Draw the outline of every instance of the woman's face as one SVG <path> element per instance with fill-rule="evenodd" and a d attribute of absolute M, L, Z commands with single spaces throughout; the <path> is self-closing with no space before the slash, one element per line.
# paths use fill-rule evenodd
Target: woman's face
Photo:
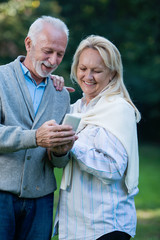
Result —
<path fill-rule="evenodd" d="M 90 100 L 97 96 L 108 84 L 112 77 L 111 71 L 106 67 L 102 58 L 97 50 L 90 48 L 88 48 L 83 50 L 80 56 L 79 61 L 77 68 L 77 76 L 78 82 L 82 90 L 85 94 L 86 96 L 87 104 L 88 104 Z"/>

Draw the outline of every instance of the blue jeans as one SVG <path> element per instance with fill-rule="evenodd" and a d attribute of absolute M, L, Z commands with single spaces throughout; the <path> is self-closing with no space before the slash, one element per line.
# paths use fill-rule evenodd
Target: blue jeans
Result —
<path fill-rule="evenodd" d="M 54 197 L 53 193 L 48 195 L 44 197 L 33 199 L 24 199 L 7 192 L 0 191 L 0 239 L 5 240 L 50 240 L 52 231 L 53 211 L 53 203 Z"/>

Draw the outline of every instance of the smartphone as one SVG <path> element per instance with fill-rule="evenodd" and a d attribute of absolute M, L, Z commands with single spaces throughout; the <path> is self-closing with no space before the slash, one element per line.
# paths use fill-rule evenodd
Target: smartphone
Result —
<path fill-rule="evenodd" d="M 80 117 L 76 116 L 73 114 L 66 114 L 65 116 L 62 124 L 65 125 L 63 124 L 67 125 L 71 125 L 74 131 L 76 132 L 77 129 L 81 119 Z"/>

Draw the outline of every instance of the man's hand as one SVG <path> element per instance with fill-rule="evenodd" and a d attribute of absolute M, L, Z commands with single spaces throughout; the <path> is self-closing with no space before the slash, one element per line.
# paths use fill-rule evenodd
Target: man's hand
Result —
<path fill-rule="evenodd" d="M 74 141 L 78 138 L 75 136 L 75 132 L 73 131 L 71 126 L 67 125 L 58 125 L 54 120 L 50 120 L 50 121 L 45 122 L 41 127 L 37 129 L 36 134 L 36 139 L 37 145 L 45 148 L 49 148 L 53 149 L 55 147 L 59 146 L 63 146 L 62 148 L 65 153 L 65 148 L 69 149 L 69 146 L 73 145 Z M 68 147 L 64 147 L 67 143 Z"/>
<path fill-rule="evenodd" d="M 75 92 L 75 89 L 71 87 L 65 87 L 64 84 L 64 78 L 62 76 L 54 75 L 50 75 L 51 78 L 53 82 L 53 84 L 57 91 L 62 91 L 62 90 L 64 86 L 67 90 L 67 91 L 71 93 L 71 92 Z"/>
<path fill-rule="evenodd" d="M 75 92 L 75 89 L 71 87 L 68 87 L 64 86 L 68 92 L 73 93 L 71 92 Z"/>
<path fill-rule="evenodd" d="M 62 76 L 54 75 L 50 75 L 51 78 L 53 82 L 53 84 L 57 91 L 62 91 L 62 90 L 64 86 L 64 78 Z"/>
<path fill-rule="evenodd" d="M 59 146 L 48 149 L 48 152 L 49 160 L 51 160 L 51 156 L 50 154 L 52 151 L 54 155 L 57 156 L 62 156 L 66 154 L 67 154 L 68 151 L 72 148 L 75 141 L 73 141 L 69 142 L 68 144 L 66 144 Z M 76 141 L 78 137 L 76 137 L 75 139 Z"/>

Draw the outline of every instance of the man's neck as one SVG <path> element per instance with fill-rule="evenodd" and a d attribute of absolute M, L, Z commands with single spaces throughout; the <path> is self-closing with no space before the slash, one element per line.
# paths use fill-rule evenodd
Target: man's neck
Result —
<path fill-rule="evenodd" d="M 29 71 L 31 75 L 31 77 L 35 80 L 37 85 L 39 85 L 43 80 L 44 82 L 45 78 L 38 76 L 33 73 L 28 66 L 27 62 L 26 61 L 25 59 L 22 63 Z"/>

